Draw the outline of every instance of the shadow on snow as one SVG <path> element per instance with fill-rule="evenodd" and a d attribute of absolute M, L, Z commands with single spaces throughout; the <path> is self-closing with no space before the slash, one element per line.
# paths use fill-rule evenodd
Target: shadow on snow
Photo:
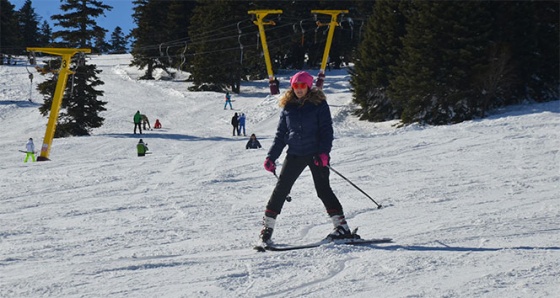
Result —
<path fill-rule="evenodd" d="M 556 246 L 547 247 L 525 246 L 495 248 L 466 247 L 462 247 L 446 246 L 437 247 L 416 245 L 410 245 L 412 246 L 404 245 L 375 246 L 371 245 L 369 247 L 382 250 L 397 250 L 420 251 L 436 251 L 459 252 L 487 252 L 509 250 L 525 250 L 529 251 L 534 250 L 560 251 L 560 247 Z"/>
<path fill-rule="evenodd" d="M 31 102 L 27 100 L 0 100 L 0 106 L 5 105 L 15 105 L 18 107 L 22 108 L 33 107 L 37 107 L 41 105 L 39 103 Z"/>
<path fill-rule="evenodd" d="M 105 136 L 117 138 L 126 138 L 157 139 L 168 139 L 186 141 L 234 141 L 245 140 L 245 138 L 241 139 L 242 138 L 214 137 L 202 137 L 183 134 L 176 134 L 158 133 L 140 134 L 111 133 L 107 134 L 100 134 L 101 136 Z"/>

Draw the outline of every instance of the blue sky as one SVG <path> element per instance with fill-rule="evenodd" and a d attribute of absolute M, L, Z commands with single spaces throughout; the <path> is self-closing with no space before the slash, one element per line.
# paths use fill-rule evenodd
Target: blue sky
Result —
<path fill-rule="evenodd" d="M 98 25 L 108 30 L 107 36 L 110 36 L 116 26 L 120 26 L 125 34 L 129 33 L 131 29 L 135 27 L 132 17 L 133 9 L 133 3 L 129 0 L 103 0 L 103 3 L 113 7 L 112 11 L 107 11 L 105 17 L 102 16 L 97 19 Z M 61 4 L 60 0 L 32 0 L 32 6 L 37 14 L 41 17 L 41 23 L 46 20 L 55 30 L 53 22 L 50 18 L 52 15 L 61 14 L 60 6 Z M 15 10 L 20 10 L 26 0 L 9 0 L 9 2 L 15 5 Z"/>

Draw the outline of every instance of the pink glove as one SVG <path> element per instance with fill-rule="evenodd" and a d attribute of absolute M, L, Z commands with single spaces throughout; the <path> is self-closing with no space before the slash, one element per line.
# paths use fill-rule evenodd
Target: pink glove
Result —
<path fill-rule="evenodd" d="M 264 164 L 264 168 L 268 171 L 274 173 L 276 169 L 276 167 L 275 162 L 270 159 L 271 158 L 266 158 Z"/>
<path fill-rule="evenodd" d="M 326 167 L 329 163 L 329 155 L 326 153 L 322 153 L 320 154 L 314 158 L 314 162 L 316 166 L 321 167 Z"/>

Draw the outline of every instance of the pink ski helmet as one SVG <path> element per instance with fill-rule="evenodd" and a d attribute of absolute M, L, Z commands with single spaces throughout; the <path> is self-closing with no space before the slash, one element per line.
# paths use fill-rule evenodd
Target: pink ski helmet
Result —
<path fill-rule="evenodd" d="M 313 78 L 308 72 L 304 71 L 301 71 L 297 73 L 290 79 L 290 85 L 291 85 L 297 82 L 301 82 L 306 83 L 307 86 L 311 89 L 313 85 Z"/>

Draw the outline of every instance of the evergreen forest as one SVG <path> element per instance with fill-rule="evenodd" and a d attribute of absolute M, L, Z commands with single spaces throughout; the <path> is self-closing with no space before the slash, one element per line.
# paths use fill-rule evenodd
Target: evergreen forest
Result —
<path fill-rule="evenodd" d="M 219 0 L 175 1 L 133 0 L 135 29 L 125 33 L 118 27 L 111 32 L 94 21 L 112 7 L 96 0 L 60 0 L 60 13 L 51 17 L 56 25 L 52 28 L 34 12 L 32 0 L 17 8 L 7 0 L 0 0 L 0 64 L 16 63 L 13 57 L 30 56 L 25 47 L 88 47 L 95 54 L 132 53 L 132 63 L 143 70 L 142 79 L 154 79 L 153 70 L 162 69 L 172 78 L 177 70 L 189 72 L 192 91 L 240 92 L 244 81 L 267 78 L 267 70 L 255 18 L 249 11 L 261 10 L 282 11 L 267 15 L 266 38 L 273 71 L 306 69 L 316 75 L 321 65 L 329 28 L 330 15 L 311 13 L 315 10 L 345 10 L 338 17 L 328 61 L 328 68 L 348 67 L 356 114 L 361 120 L 380 121 L 400 119 L 403 124 L 413 123 L 443 125 L 484 117 L 493 109 L 529 101 L 537 102 L 559 100 L 560 35 L 559 26 L 560 5 L 559 1 L 422 1 L 418 0 L 274 1 L 263 0 L 247 1 Z M 77 57 L 73 67 L 81 77 L 68 86 L 65 97 L 66 107 L 74 107 L 79 110 L 62 114 L 58 124 L 68 124 L 60 136 L 88 134 L 89 129 L 102 125 L 103 118 L 91 116 L 103 110 L 104 102 L 95 99 L 103 94 L 95 67 Z M 40 111 L 46 113 L 53 90 L 51 81 L 40 88 L 46 99 Z"/>

